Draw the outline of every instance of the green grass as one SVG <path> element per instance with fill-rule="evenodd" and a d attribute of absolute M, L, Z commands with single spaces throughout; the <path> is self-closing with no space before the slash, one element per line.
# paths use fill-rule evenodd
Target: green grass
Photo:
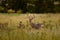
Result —
<path fill-rule="evenodd" d="M 37 30 L 32 28 L 31 27 L 29 24 L 27 16 L 29 14 L 0 14 L 0 23 L 8 23 L 8 27 L 7 25 L 6 29 L 2 29 L 4 30 L 0 29 L 0 40 L 60 40 L 60 15 L 59 17 L 60 14 L 35 14 L 36 18 L 34 19 L 33 20 L 34 23 L 39 23 L 37 22 L 42 23 L 46 24 L 45 25 L 45 26 Z M 19 22 L 20 21 L 22 21 L 25 26 L 25 28 L 24 29 L 18 28 Z"/>

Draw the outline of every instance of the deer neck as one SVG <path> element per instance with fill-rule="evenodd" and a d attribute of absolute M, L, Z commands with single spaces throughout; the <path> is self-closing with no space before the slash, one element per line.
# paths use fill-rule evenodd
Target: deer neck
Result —
<path fill-rule="evenodd" d="M 30 25 L 32 25 L 33 24 L 31 20 L 29 20 Z"/>

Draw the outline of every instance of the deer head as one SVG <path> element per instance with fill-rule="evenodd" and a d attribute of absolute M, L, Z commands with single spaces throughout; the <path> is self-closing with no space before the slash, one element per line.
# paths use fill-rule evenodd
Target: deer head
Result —
<path fill-rule="evenodd" d="M 28 15 L 29 21 L 30 23 L 35 17 L 35 15 Z"/>

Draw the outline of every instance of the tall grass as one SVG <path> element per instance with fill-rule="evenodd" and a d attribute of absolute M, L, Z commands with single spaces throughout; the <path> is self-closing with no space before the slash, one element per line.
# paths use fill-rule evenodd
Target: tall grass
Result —
<path fill-rule="evenodd" d="M 13 16 L 11 17 L 11 16 L 9 16 L 10 19 L 9 19 L 9 21 L 7 22 L 8 23 L 8 26 L 5 26 L 5 29 L 0 29 L 0 40 L 60 40 L 60 20 L 59 20 L 59 16 L 57 21 L 54 19 L 52 20 L 52 18 L 51 17 L 55 17 L 55 16 L 52 16 L 50 15 L 48 17 L 44 17 L 48 15 L 44 15 L 43 19 L 39 17 L 42 17 L 43 16 L 37 17 L 37 19 L 39 19 L 39 18 L 44 21 L 42 21 L 44 23 L 44 27 L 41 27 L 40 29 L 33 29 L 33 28 L 31 28 L 31 26 L 29 25 L 29 22 L 27 20 L 26 23 L 23 21 L 23 23 L 25 24 L 25 28 L 24 29 L 23 28 L 18 28 L 18 25 L 19 25 L 19 21 L 18 21 L 18 18 L 15 16 L 17 18 L 17 20 L 15 21 L 15 20 L 12 20 Z M 35 20 L 35 21 L 39 21 L 39 20 Z M 6 24 L 3 23 L 4 25 Z M 43 15 L 41 14 L 41 15 Z M 45 19 L 45 18 L 47 18 Z M 38 15 L 37 16 L 38 16 Z M 58 16 L 58 15 L 57 15 Z M 0 16 L 1 17 L 1 16 Z M 11 18 L 10 17 L 11 17 Z M 19 18 L 20 18 L 20 17 Z M 1 19 L 1 18 L 0 18 Z M 4 18 L 3 18 L 4 19 Z M 3 22 L 3 21 L 2 21 Z M 17 22 L 16 21 L 17 21 Z M 55 21 L 56 21 L 56 22 Z"/>

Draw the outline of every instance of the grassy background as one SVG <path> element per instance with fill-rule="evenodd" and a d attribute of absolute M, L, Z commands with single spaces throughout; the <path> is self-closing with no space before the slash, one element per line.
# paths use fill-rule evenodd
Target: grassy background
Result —
<path fill-rule="evenodd" d="M 41 28 L 37 30 L 32 28 L 31 27 L 29 24 L 28 18 L 29 20 L 28 15 L 33 16 L 33 14 L 4 14 L 0 14 L 0 23 L 8 23 L 8 28 L 6 27 L 4 27 L 8 29 L 0 29 L 0 40 L 60 40 L 60 14 L 34 14 L 36 16 L 32 21 L 35 23 L 44 23 L 45 24 L 43 28 L 42 26 Z M 25 26 L 25 28 L 24 29 L 18 28 L 19 23 L 21 20 L 22 22 Z"/>

